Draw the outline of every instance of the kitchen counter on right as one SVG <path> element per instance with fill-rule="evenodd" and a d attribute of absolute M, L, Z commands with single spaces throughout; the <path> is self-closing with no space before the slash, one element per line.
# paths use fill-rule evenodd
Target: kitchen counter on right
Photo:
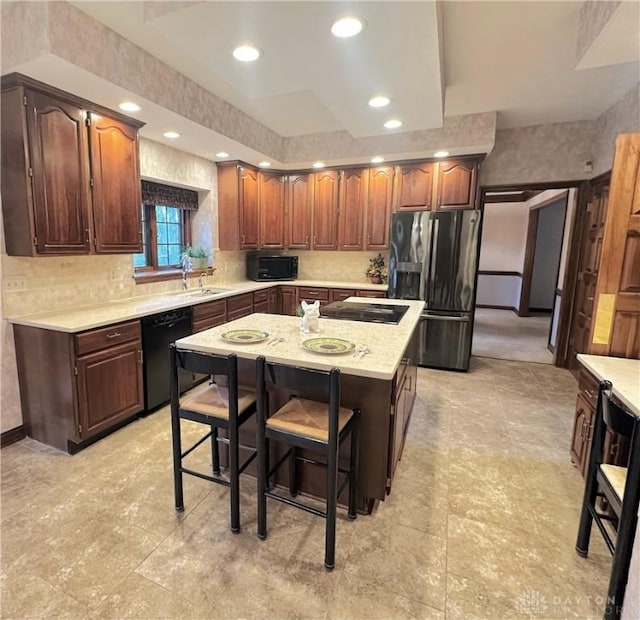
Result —
<path fill-rule="evenodd" d="M 640 360 L 615 357 L 582 354 L 578 354 L 577 358 L 580 363 L 599 380 L 609 380 L 612 384 L 612 393 L 635 415 L 640 417 Z"/>

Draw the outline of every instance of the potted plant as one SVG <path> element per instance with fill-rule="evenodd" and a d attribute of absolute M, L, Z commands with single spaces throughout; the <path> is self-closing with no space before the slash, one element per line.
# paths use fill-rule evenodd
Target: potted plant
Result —
<path fill-rule="evenodd" d="M 207 266 L 209 254 L 205 249 L 199 246 L 192 246 L 188 245 L 184 249 L 181 256 L 181 264 L 189 270 L 203 270 L 207 269 Z"/>
<path fill-rule="evenodd" d="M 375 284 L 380 284 L 387 281 L 388 276 L 388 268 L 386 267 L 384 258 L 380 253 L 375 257 L 370 259 L 370 264 L 366 271 L 366 275 L 369 277 L 371 282 Z"/>

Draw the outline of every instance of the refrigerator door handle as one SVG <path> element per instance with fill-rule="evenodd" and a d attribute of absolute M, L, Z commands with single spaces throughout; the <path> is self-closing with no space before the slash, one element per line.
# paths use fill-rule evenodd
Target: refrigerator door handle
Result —
<path fill-rule="evenodd" d="M 458 316 L 436 315 L 426 315 L 422 314 L 419 320 L 436 320 L 454 322 L 463 322 L 467 323 L 470 322 L 470 317 L 466 316 Z"/>
<path fill-rule="evenodd" d="M 430 254 L 429 291 L 429 299 L 433 300 L 435 297 L 435 279 L 437 256 L 439 229 L 439 219 L 431 220 L 431 235 Z"/>
<path fill-rule="evenodd" d="M 425 239 L 428 240 L 427 250 L 424 254 L 424 269 L 422 270 L 421 285 L 420 294 L 421 292 L 421 298 L 424 299 L 426 305 L 428 306 L 430 298 L 431 263 L 432 255 L 431 248 L 433 225 L 433 220 L 428 213 L 426 218 L 427 222 L 427 227 Z"/>

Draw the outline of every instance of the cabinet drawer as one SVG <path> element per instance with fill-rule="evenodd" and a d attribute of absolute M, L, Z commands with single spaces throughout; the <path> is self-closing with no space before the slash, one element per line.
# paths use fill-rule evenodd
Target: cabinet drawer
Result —
<path fill-rule="evenodd" d="M 220 316 L 209 317 L 199 320 L 193 321 L 192 326 L 193 333 L 197 333 L 223 324 L 227 322 L 226 312 L 224 315 Z"/>
<path fill-rule="evenodd" d="M 75 345 L 76 355 L 80 356 L 126 342 L 141 339 L 141 334 L 140 321 L 133 321 L 126 323 L 121 323 L 75 335 Z"/>
<path fill-rule="evenodd" d="M 300 301 L 305 300 L 314 300 L 329 301 L 329 289 L 322 288 L 300 287 L 298 289 L 298 298 Z"/>
<path fill-rule="evenodd" d="M 249 308 L 248 314 L 252 313 L 253 299 L 253 293 L 245 293 L 247 294 L 238 295 L 227 299 L 227 308 L 229 319 L 231 321 L 231 314 L 239 310 Z"/>
<path fill-rule="evenodd" d="M 579 379 L 579 393 L 595 408 L 597 404 L 598 393 L 599 389 L 599 384 L 598 380 L 585 370 L 582 370 Z"/>
<path fill-rule="evenodd" d="M 268 300 L 266 301 L 262 301 L 254 304 L 253 312 L 258 313 L 269 313 L 269 305 Z"/>
<path fill-rule="evenodd" d="M 199 304 L 192 307 L 192 316 L 194 324 L 198 321 L 208 318 L 219 317 L 226 317 L 227 307 L 225 299 Z"/>
<path fill-rule="evenodd" d="M 385 298 L 387 294 L 383 291 L 371 290 L 357 290 L 355 295 L 359 297 L 374 298 Z"/>
<path fill-rule="evenodd" d="M 243 317 L 252 314 L 253 310 L 252 307 L 245 307 L 241 308 L 231 311 L 229 311 L 227 315 L 228 321 L 232 321 Z"/>
<path fill-rule="evenodd" d="M 257 291 L 253 293 L 253 303 L 256 304 L 262 302 L 268 301 L 269 293 L 269 289 L 264 289 L 266 290 Z"/>
<path fill-rule="evenodd" d="M 332 289 L 330 295 L 332 302 L 339 301 L 343 301 L 350 297 L 355 296 L 355 291 L 351 289 Z"/>

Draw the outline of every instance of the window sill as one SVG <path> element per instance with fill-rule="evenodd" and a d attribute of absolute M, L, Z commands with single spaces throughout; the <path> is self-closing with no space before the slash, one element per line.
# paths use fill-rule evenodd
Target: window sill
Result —
<path fill-rule="evenodd" d="M 170 270 L 148 271 L 134 272 L 134 279 L 136 284 L 143 284 L 155 282 L 174 280 L 181 279 L 183 275 L 182 269 L 172 269 Z M 205 270 L 200 270 L 187 272 L 187 278 L 197 278 L 203 273 L 209 276 L 214 274 L 217 269 L 210 267 Z"/>

